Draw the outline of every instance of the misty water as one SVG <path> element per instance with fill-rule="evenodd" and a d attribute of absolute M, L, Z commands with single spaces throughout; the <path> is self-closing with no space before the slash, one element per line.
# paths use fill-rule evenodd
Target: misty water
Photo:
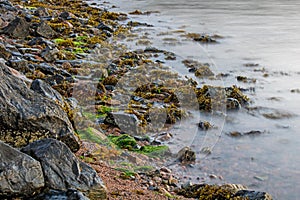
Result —
<path fill-rule="evenodd" d="M 130 15 L 131 20 L 148 23 L 155 26 L 142 28 L 136 32 L 151 41 L 153 46 L 173 52 L 177 55 L 178 60 L 165 63 L 184 76 L 187 75 L 194 78 L 181 63 L 180 59 L 191 59 L 211 63 L 215 74 L 229 74 L 216 84 L 227 86 L 236 85 L 246 89 L 245 92 L 251 99 L 250 109 L 243 108 L 237 112 L 227 112 L 225 117 L 209 116 L 208 120 L 217 127 L 211 131 L 204 131 L 198 130 L 196 124 L 197 120 L 187 122 L 187 126 L 196 131 L 189 143 L 199 153 L 204 147 L 208 147 L 212 150 L 210 155 L 200 157 L 198 163 L 192 168 L 177 171 L 190 178 L 195 182 L 216 183 L 239 183 L 247 186 L 251 189 L 269 192 L 276 199 L 300 199 L 300 122 L 299 118 L 300 104 L 300 1 L 287 1 L 271 0 L 261 1 L 221 0 L 209 1 L 190 0 L 186 1 L 170 0 L 159 1 L 155 0 L 114 0 L 107 3 L 100 1 L 93 1 L 113 11 L 131 12 L 137 9 L 144 11 L 160 11 L 147 15 Z M 181 30 L 193 33 L 219 34 L 223 37 L 217 44 L 202 44 L 186 40 L 179 35 Z M 251 136 L 232 137 L 227 134 L 234 131 L 245 133 L 257 130 L 260 134 Z M 237 81 L 236 76 L 244 76 L 256 81 L 246 83 Z M 142 48 L 135 41 L 127 44 L 133 49 Z M 186 124 L 183 124 L 178 128 L 184 134 Z M 210 83 L 210 80 L 198 80 L 199 83 Z M 200 114 L 200 119 L 208 117 Z"/>

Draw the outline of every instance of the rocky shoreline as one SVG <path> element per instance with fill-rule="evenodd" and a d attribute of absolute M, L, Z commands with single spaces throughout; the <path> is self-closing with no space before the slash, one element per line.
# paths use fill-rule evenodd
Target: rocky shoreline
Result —
<path fill-rule="evenodd" d="M 150 25 L 137 22 L 123 23 L 128 14 L 110 12 L 104 9 L 94 7 L 83 1 L 4 1 L 0 2 L 0 74 L 1 78 L 0 89 L 0 199 L 170 199 L 273 199 L 268 193 L 247 190 L 245 186 L 232 184 L 216 185 L 180 183 L 176 175 L 164 165 L 169 161 L 182 166 L 193 164 L 197 158 L 194 151 L 186 146 L 177 153 L 171 152 L 165 142 L 172 139 L 172 134 L 168 132 L 169 128 L 182 119 L 190 117 L 186 108 L 198 108 L 203 111 L 210 111 L 217 108 L 237 110 L 249 102 L 249 98 L 236 86 L 224 88 L 206 85 L 199 87 L 196 81 L 189 78 L 183 78 L 172 72 L 156 58 L 163 56 L 165 60 L 177 58 L 173 53 L 152 47 L 137 51 L 132 51 L 117 41 L 132 36 L 131 28 Z M 199 77 L 215 78 L 208 65 L 189 60 L 183 62 L 190 72 Z M 215 43 L 218 37 L 187 33 L 186 37 L 197 42 Z M 199 122 L 199 128 L 206 129 L 213 128 L 208 122 Z M 144 14 L 138 10 L 131 14 Z"/>

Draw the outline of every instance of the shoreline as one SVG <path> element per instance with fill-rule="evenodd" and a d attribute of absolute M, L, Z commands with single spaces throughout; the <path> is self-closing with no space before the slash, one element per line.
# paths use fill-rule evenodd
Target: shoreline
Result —
<path fill-rule="evenodd" d="M 135 162 L 145 166 L 142 161 L 146 160 L 150 163 L 161 161 L 160 154 L 169 154 L 162 142 L 157 145 L 150 145 L 156 139 L 150 138 L 134 137 L 136 132 L 150 130 L 157 127 L 150 126 L 147 111 L 157 102 L 167 108 L 167 116 L 164 116 L 169 125 L 173 124 L 187 114 L 178 107 L 178 101 L 173 90 L 166 86 L 167 84 L 178 87 L 190 86 L 195 89 L 193 79 L 182 80 L 175 74 L 165 71 L 166 67 L 157 62 L 153 62 L 150 58 L 160 54 L 170 57 L 175 56 L 170 52 L 164 51 L 154 48 L 147 48 L 142 52 L 134 52 L 121 45 L 110 45 L 109 38 L 123 38 L 130 34 L 130 28 L 119 24 L 118 20 L 126 19 L 126 15 L 89 7 L 79 0 L 77 7 L 66 12 L 62 11 L 65 6 L 75 6 L 65 2 L 59 2 L 55 5 L 39 3 L 33 1 L 30 5 L 16 6 L 20 13 L 14 13 L 20 17 L 15 24 L 9 24 L 16 16 L 8 15 L 8 21 L 2 23 L 1 43 L 17 46 L 17 50 L 11 50 L 6 46 L 1 49 L 7 56 L 3 58 L 9 65 L 11 73 L 25 81 L 29 85 L 36 79 L 42 79 L 64 97 L 55 94 L 50 96 L 56 103 L 62 107 L 82 141 L 92 140 L 84 144 L 90 148 L 81 149 L 77 154 L 78 158 L 94 166 L 101 177 L 99 166 L 104 158 L 117 157 L 126 155 Z M 108 198 L 114 199 L 118 196 L 127 195 L 133 198 L 133 194 L 140 198 L 149 198 L 155 196 L 155 199 L 177 198 L 182 199 L 175 191 L 179 189 L 178 184 L 169 170 L 161 168 L 158 175 L 152 177 L 158 177 L 155 183 L 142 181 L 150 178 L 146 175 L 142 179 L 140 174 L 124 166 L 116 176 L 123 177 L 125 181 L 118 180 L 123 183 L 129 181 L 140 180 L 139 188 L 134 191 L 130 187 L 128 193 L 120 194 L 115 191 L 108 191 Z M 110 117 L 109 113 L 117 107 L 121 108 L 122 99 L 111 98 L 119 80 L 122 76 L 123 84 L 130 82 L 135 76 L 131 75 L 124 79 L 126 73 L 134 69 L 137 65 L 141 66 L 139 73 L 153 73 L 158 82 L 152 85 L 151 80 L 143 80 L 149 87 L 140 87 L 134 94 L 136 98 L 130 104 L 130 108 L 119 114 L 128 118 L 135 124 L 139 122 L 141 129 L 135 130 L 117 127 L 128 123 L 117 124 L 113 122 L 116 115 Z M 195 194 L 188 194 L 194 198 L 206 198 L 204 194 L 211 189 L 214 195 L 225 195 L 217 192 L 227 192 L 230 199 L 242 188 L 224 188 L 217 186 L 199 185 L 190 193 L 195 193 L 200 197 L 195 197 Z M 197 99 L 203 107 L 202 110 L 210 110 L 212 105 L 205 102 L 209 99 L 204 97 L 207 89 L 203 87 L 196 90 Z M 203 67 L 200 63 L 186 62 L 189 69 L 192 64 L 197 76 L 211 76 L 207 67 Z M 248 100 L 237 88 L 232 87 L 232 95 L 226 98 L 238 98 L 238 107 Z M 184 164 L 195 161 L 192 150 L 188 149 L 180 158 L 180 162 Z M 6 142 L 18 147 L 24 146 L 21 141 L 19 146 L 13 139 Z M 174 77 L 170 83 L 164 82 L 164 77 Z M 201 35 L 193 35 L 192 39 L 203 39 Z M 75 107 L 76 103 L 87 105 L 83 108 Z M 189 94 L 189 89 L 183 90 L 183 94 Z M 124 134 L 124 131 L 133 131 L 133 134 Z M 198 184 L 188 186 L 184 189 L 186 192 L 189 188 Z M 15 27 L 25 25 L 21 30 Z M 13 40 L 14 36 L 23 40 Z M 136 87 L 134 81 L 130 87 Z M 95 119 L 101 123 L 94 124 Z M 137 23 L 133 26 L 144 26 Z M 20 59 L 24 62 L 18 65 Z M 166 134 L 167 139 L 172 136 Z M 100 145 L 106 144 L 109 148 Z M 140 185 L 149 185 L 146 188 Z M 78 151 L 76 146 L 73 151 Z M 90 96 L 90 92 L 96 95 Z M 209 128 L 209 124 L 203 128 Z M 38 139 L 46 137 L 42 135 Z M 100 154 L 98 148 L 102 148 Z M 64 103 L 68 99 L 69 103 Z M 92 147 L 97 148 L 92 151 Z M 185 195 L 184 191 L 180 193 Z"/>

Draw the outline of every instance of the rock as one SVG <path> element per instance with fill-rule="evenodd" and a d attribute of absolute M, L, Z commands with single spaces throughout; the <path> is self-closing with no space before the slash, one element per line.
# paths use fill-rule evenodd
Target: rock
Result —
<path fill-rule="evenodd" d="M 58 34 L 44 21 L 42 21 L 38 26 L 36 30 L 36 33 L 41 36 L 49 39 L 53 38 Z"/>
<path fill-rule="evenodd" d="M 50 41 L 44 38 L 40 37 L 36 37 L 34 38 L 28 42 L 28 45 L 32 46 L 35 45 L 40 45 L 55 46 L 53 45 L 55 44 Z"/>
<path fill-rule="evenodd" d="M 106 118 L 105 119 L 104 123 L 109 124 L 114 126 L 118 126 L 121 130 L 129 134 L 133 135 L 138 134 L 139 131 L 138 128 L 139 121 L 136 115 L 132 114 L 125 113 L 121 111 L 117 112 L 114 112 L 108 113 Z"/>
<path fill-rule="evenodd" d="M 55 62 L 53 61 L 57 60 L 59 51 L 57 48 L 53 48 L 48 46 L 42 51 L 41 56 L 48 62 Z"/>
<path fill-rule="evenodd" d="M 4 44 L 0 43 L 0 58 L 2 58 L 6 60 L 9 60 L 7 59 L 11 58 L 12 55 L 10 51 L 7 49 L 6 48 Z"/>
<path fill-rule="evenodd" d="M 45 8 L 44 7 L 40 7 L 36 9 L 34 13 L 35 16 L 42 17 L 48 17 L 49 15 L 49 14 Z"/>
<path fill-rule="evenodd" d="M 253 191 L 245 190 L 241 190 L 236 193 L 235 193 L 234 197 L 247 197 L 248 200 L 272 200 L 272 196 L 269 194 L 265 192 Z"/>
<path fill-rule="evenodd" d="M 7 66 L 0 62 L 0 73 L 1 77 L 0 88 L 0 140 L 4 141 L 16 147 L 24 146 L 31 142 L 42 138 L 49 137 L 56 138 L 66 143 L 73 151 L 77 151 L 79 148 L 78 138 L 74 135 L 74 131 L 66 113 L 62 109 L 60 106 L 53 101 L 29 89 L 23 81 L 12 74 Z"/>
<path fill-rule="evenodd" d="M 49 189 L 65 191 L 72 188 L 80 191 L 84 193 L 91 199 L 106 199 L 106 189 L 101 179 L 97 174 L 95 170 L 85 163 L 79 161 L 76 157 L 65 144 L 55 139 L 48 138 L 36 141 L 21 149 L 21 151 L 30 155 L 41 163 L 45 178 L 45 187 Z"/>
<path fill-rule="evenodd" d="M 8 35 L 14 38 L 20 38 L 22 39 L 26 37 L 30 34 L 30 24 L 23 18 L 16 17 L 13 21 L 8 24 L 9 25 L 3 28 L 3 33 Z"/>
<path fill-rule="evenodd" d="M 193 162 L 196 160 L 196 153 L 193 151 L 192 151 L 190 147 L 185 147 L 183 148 L 179 151 L 177 155 L 177 159 L 182 163 L 186 163 Z"/>
<path fill-rule="evenodd" d="M 28 65 L 28 61 L 24 59 L 12 59 L 8 61 L 8 65 L 14 69 L 25 74 L 25 73 L 29 72 L 33 72 L 32 71 L 29 67 Z"/>
<path fill-rule="evenodd" d="M 50 99 L 51 99 L 56 102 L 60 104 L 60 105 L 64 105 L 64 101 L 62 96 L 55 90 L 46 83 L 43 81 L 39 79 L 37 79 L 32 82 L 30 89 Z"/>
<path fill-rule="evenodd" d="M 70 190 L 66 191 L 50 190 L 49 192 L 41 194 L 37 196 L 30 199 L 31 200 L 89 200 L 89 198 L 85 197 L 81 192 L 73 189 L 68 189 Z"/>
<path fill-rule="evenodd" d="M 27 155 L 19 151 L 0 141 L 0 199 L 5 197 L 18 196 L 29 196 L 40 190 L 44 185 L 44 179 L 42 169 L 40 163 L 34 159 Z"/>

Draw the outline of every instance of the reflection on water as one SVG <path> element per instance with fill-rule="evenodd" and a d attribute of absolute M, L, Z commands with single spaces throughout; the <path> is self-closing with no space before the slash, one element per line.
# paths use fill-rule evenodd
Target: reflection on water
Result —
<path fill-rule="evenodd" d="M 211 1 L 205 0 L 201 1 L 195 0 L 182 1 L 174 0 L 133 0 L 129 1 L 115 0 L 114 4 L 120 6 L 115 10 L 130 11 L 137 9 L 144 11 L 160 11 L 160 13 L 147 16 L 130 16 L 135 20 L 155 25 L 155 28 L 149 28 L 144 30 L 155 46 L 174 52 L 183 59 L 190 58 L 206 62 L 214 63 L 215 71 L 229 74 L 229 76 L 223 79 L 223 85 L 228 86 L 235 84 L 243 88 L 255 88 L 253 90 L 246 92 L 253 102 L 248 110 L 244 109 L 234 113 L 227 113 L 225 125 L 218 127 L 222 134 L 211 154 L 194 167 L 184 172 L 195 177 L 205 177 L 204 182 L 230 182 L 244 184 L 251 188 L 270 192 L 277 199 L 300 199 L 300 149 L 299 120 L 300 108 L 299 104 L 300 92 L 291 92 L 292 89 L 300 89 L 300 2 L 293 0 L 289 1 L 269 0 L 263 1 L 221 0 Z M 163 37 L 159 32 L 183 29 L 189 32 L 217 34 L 224 36 L 217 45 L 201 45 L 196 43 L 186 42 L 176 34 L 167 35 L 179 40 L 178 45 L 172 45 L 162 42 Z M 226 134 L 232 131 L 245 132 L 261 130 L 262 134 L 253 136 L 247 135 L 239 138 L 231 137 Z M 193 143 L 194 147 L 203 143 L 204 138 L 209 139 L 209 132 L 199 131 Z M 243 83 L 236 80 L 237 75 L 245 76 L 255 79 L 256 83 Z M 187 73 L 186 69 L 178 67 L 181 59 L 177 62 L 169 63 L 175 70 L 184 75 Z M 206 174 L 215 174 L 223 179 L 210 179 Z M 259 64 L 254 66 L 244 65 L 248 63 Z"/>

